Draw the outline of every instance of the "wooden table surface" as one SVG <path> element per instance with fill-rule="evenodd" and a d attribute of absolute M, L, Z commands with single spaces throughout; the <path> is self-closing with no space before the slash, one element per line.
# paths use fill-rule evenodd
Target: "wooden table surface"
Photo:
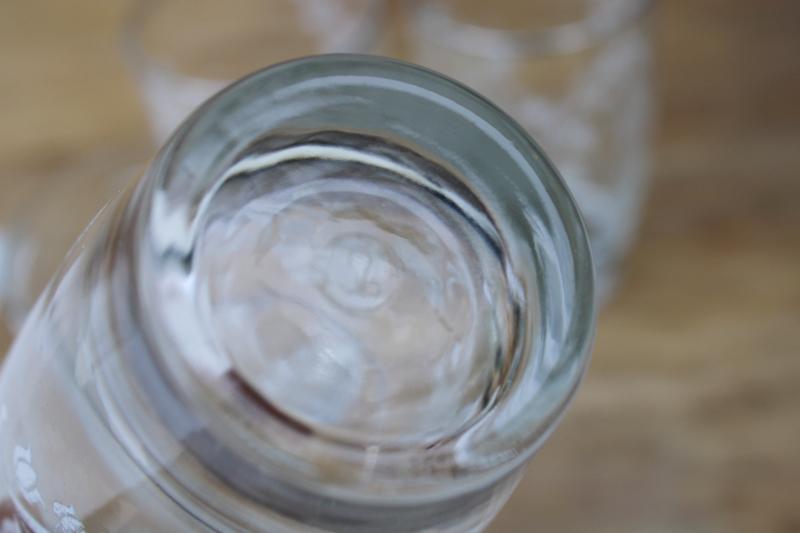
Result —
<path fill-rule="evenodd" d="M 491 528 L 491 532 L 800 532 L 800 2 L 793 0 L 666 0 L 657 7 L 655 29 L 660 99 L 660 123 L 654 184 L 639 241 L 626 263 L 624 280 L 616 298 L 602 313 L 594 356 L 587 379 L 562 425 L 534 459 L 517 492 Z M 136 94 L 117 52 L 118 25 L 124 3 L 116 0 L 30 0 L 3 3 L 0 16 L 0 224 L 18 215 L 39 192 L 63 185 L 64 175 L 112 171 L 145 160 L 152 151 Z M 67 217 L 88 199 L 66 193 L 55 216 Z M 0 334 L 0 347 L 8 343 L 8 335 Z"/>

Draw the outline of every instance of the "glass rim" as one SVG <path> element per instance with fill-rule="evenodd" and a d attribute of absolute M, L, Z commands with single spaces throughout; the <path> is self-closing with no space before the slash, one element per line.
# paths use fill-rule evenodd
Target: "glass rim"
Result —
<path fill-rule="evenodd" d="M 173 135 L 159 154 L 150 169 L 150 174 L 137 194 L 138 204 L 132 215 L 137 220 L 135 242 L 152 242 L 149 230 L 153 222 L 153 199 L 159 191 L 168 194 L 170 169 L 175 160 L 179 160 L 193 142 L 192 133 L 201 126 L 201 120 L 211 118 L 215 112 L 236 104 L 240 91 L 249 86 L 258 86 L 259 82 L 291 72 L 296 72 L 316 81 L 325 77 L 310 74 L 316 67 L 330 73 L 349 73 L 355 64 L 365 83 L 374 83 L 380 79 L 390 82 L 400 80 L 402 73 L 429 90 L 449 91 L 478 108 L 482 117 L 491 117 L 490 126 L 497 127 L 510 147 L 519 152 L 531 154 L 525 160 L 529 162 L 534 160 L 545 167 L 545 172 L 537 171 L 566 238 L 564 251 L 569 254 L 568 264 L 550 268 L 565 268 L 564 278 L 571 286 L 553 312 L 568 317 L 559 338 L 559 362 L 573 362 L 580 371 L 567 374 L 566 365 L 556 366 L 544 381 L 551 379 L 554 398 L 544 400 L 550 409 L 541 416 L 534 427 L 524 427 L 527 439 L 512 450 L 505 450 L 501 464 L 488 464 L 474 470 L 465 468 L 460 477 L 451 479 L 445 488 L 450 497 L 475 491 L 510 474 L 531 456 L 555 426 L 575 392 L 585 369 L 594 333 L 595 312 L 592 262 L 586 231 L 571 194 L 553 166 L 527 132 L 503 111 L 480 95 L 458 82 L 427 69 L 407 63 L 382 57 L 347 54 L 333 54 L 297 59 L 278 64 L 253 74 L 233 84 L 196 110 Z M 133 298 L 139 317 L 147 317 L 151 331 L 164 312 L 156 303 L 155 294 L 145 274 L 152 259 L 145 246 L 136 246 L 133 258 L 133 288 L 137 296 Z M 436 483 L 426 479 L 419 494 L 408 496 L 417 503 L 432 486 L 441 487 L 442 479 L 437 479 Z M 332 488 L 329 497 L 355 497 L 351 491 Z M 415 453 L 436 457 L 442 450 L 414 449 Z M 332 442 L 340 451 L 345 448 L 349 458 L 354 453 L 351 447 Z M 185 213 L 192 223 L 198 214 L 187 208 Z M 387 67 L 396 73 L 396 77 L 386 76 Z M 170 253 L 176 259 L 181 253 Z M 362 495 L 365 499 L 375 495 Z"/>
<path fill-rule="evenodd" d="M 410 20 L 417 33 L 444 47 L 487 59 L 527 58 L 562 55 L 580 52 L 600 45 L 617 33 L 641 19 L 649 12 L 656 0 L 625 0 L 611 14 L 595 11 L 582 18 L 539 29 L 512 29 L 493 28 L 456 20 L 433 0 L 416 3 Z"/>

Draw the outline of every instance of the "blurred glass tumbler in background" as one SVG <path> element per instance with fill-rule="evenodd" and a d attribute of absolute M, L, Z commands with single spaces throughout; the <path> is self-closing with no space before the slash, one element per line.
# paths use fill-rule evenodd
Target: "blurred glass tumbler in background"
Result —
<path fill-rule="evenodd" d="M 385 0 L 201 0 L 138 0 L 127 18 L 123 33 L 123 51 L 140 90 L 156 142 L 160 145 L 193 110 L 209 97 L 233 81 L 267 65 L 311 55 L 327 53 L 375 53 L 385 29 Z"/>
<path fill-rule="evenodd" d="M 651 0 L 436 0 L 416 3 L 409 23 L 407 55 L 410 60 L 453 77 L 490 98 L 524 126 L 554 162 L 573 193 L 587 225 L 595 263 L 599 299 L 604 302 L 612 292 L 617 280 L 619 265 L 635 235 L 648 182 L 652 101 L 650 45 L 645 16 Z"/>
<path fill-rule="evenodd" d="M 480 532 L 508 498 L 527 460 L 554 427 L 583 374 L 593 331 L 594 294 L 588 244 L 575 205 L 557 174 L 523 130 L 487 101 L 454 82 L 411 65 L 360 56 L 311 57 L 263 70 L 221 92 L 179 128 L 137 184 L 104 210 L 87 230 L 30 315 L 0 374 L 0 512 L 7 528 L 17 520 L 33 531 L 237 531 Z"/>

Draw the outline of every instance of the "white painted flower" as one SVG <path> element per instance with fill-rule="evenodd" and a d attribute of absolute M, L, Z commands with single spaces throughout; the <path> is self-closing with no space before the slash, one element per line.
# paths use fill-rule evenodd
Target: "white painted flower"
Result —
<path fill-rule="evenodd" d="M 85 533 L 85 528 L 83 524 L 78 518 L 74 507 L 65 505 L 58 502 L 54 502 L 53 507 L 53 512 L 59 517 L 59 521 L 55 528 L 56 533 Z"/>
<path fill-rule="evenodd" d="M 16 480 L 18 487 L 22 493 L 23 497 L 31 504 L 35 504 L 42 503 L 42 499 L 37 487 L 37 475 L 32 465 L 32 457 L 30 448 L 25 448 L 21 446 L 15 446 L 13 457 L 15 468 Z"/>

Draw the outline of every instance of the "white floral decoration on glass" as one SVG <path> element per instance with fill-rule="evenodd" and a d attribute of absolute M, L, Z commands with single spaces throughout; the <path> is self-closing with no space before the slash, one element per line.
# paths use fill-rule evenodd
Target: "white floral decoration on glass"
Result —
<path fill-rule="evenodd" d="M 53 511 L 59 519 L 55 529 L 56 533 L 85 533 L 85 526 L 77 516 L 75 508 L 58 502 L 54 502 L 53 507 Z"/>
<path fill-rule="evenodd" d="M 41 496 L 37 488 L 37 483 L 38 477 L 32 465 L 32 456 L 30 447 L 15 446 L 13 457 L 15 468 L 15 472 L 17 485 L 26 501 L 31 504 L 39 504 L 43 503 Z"/>

